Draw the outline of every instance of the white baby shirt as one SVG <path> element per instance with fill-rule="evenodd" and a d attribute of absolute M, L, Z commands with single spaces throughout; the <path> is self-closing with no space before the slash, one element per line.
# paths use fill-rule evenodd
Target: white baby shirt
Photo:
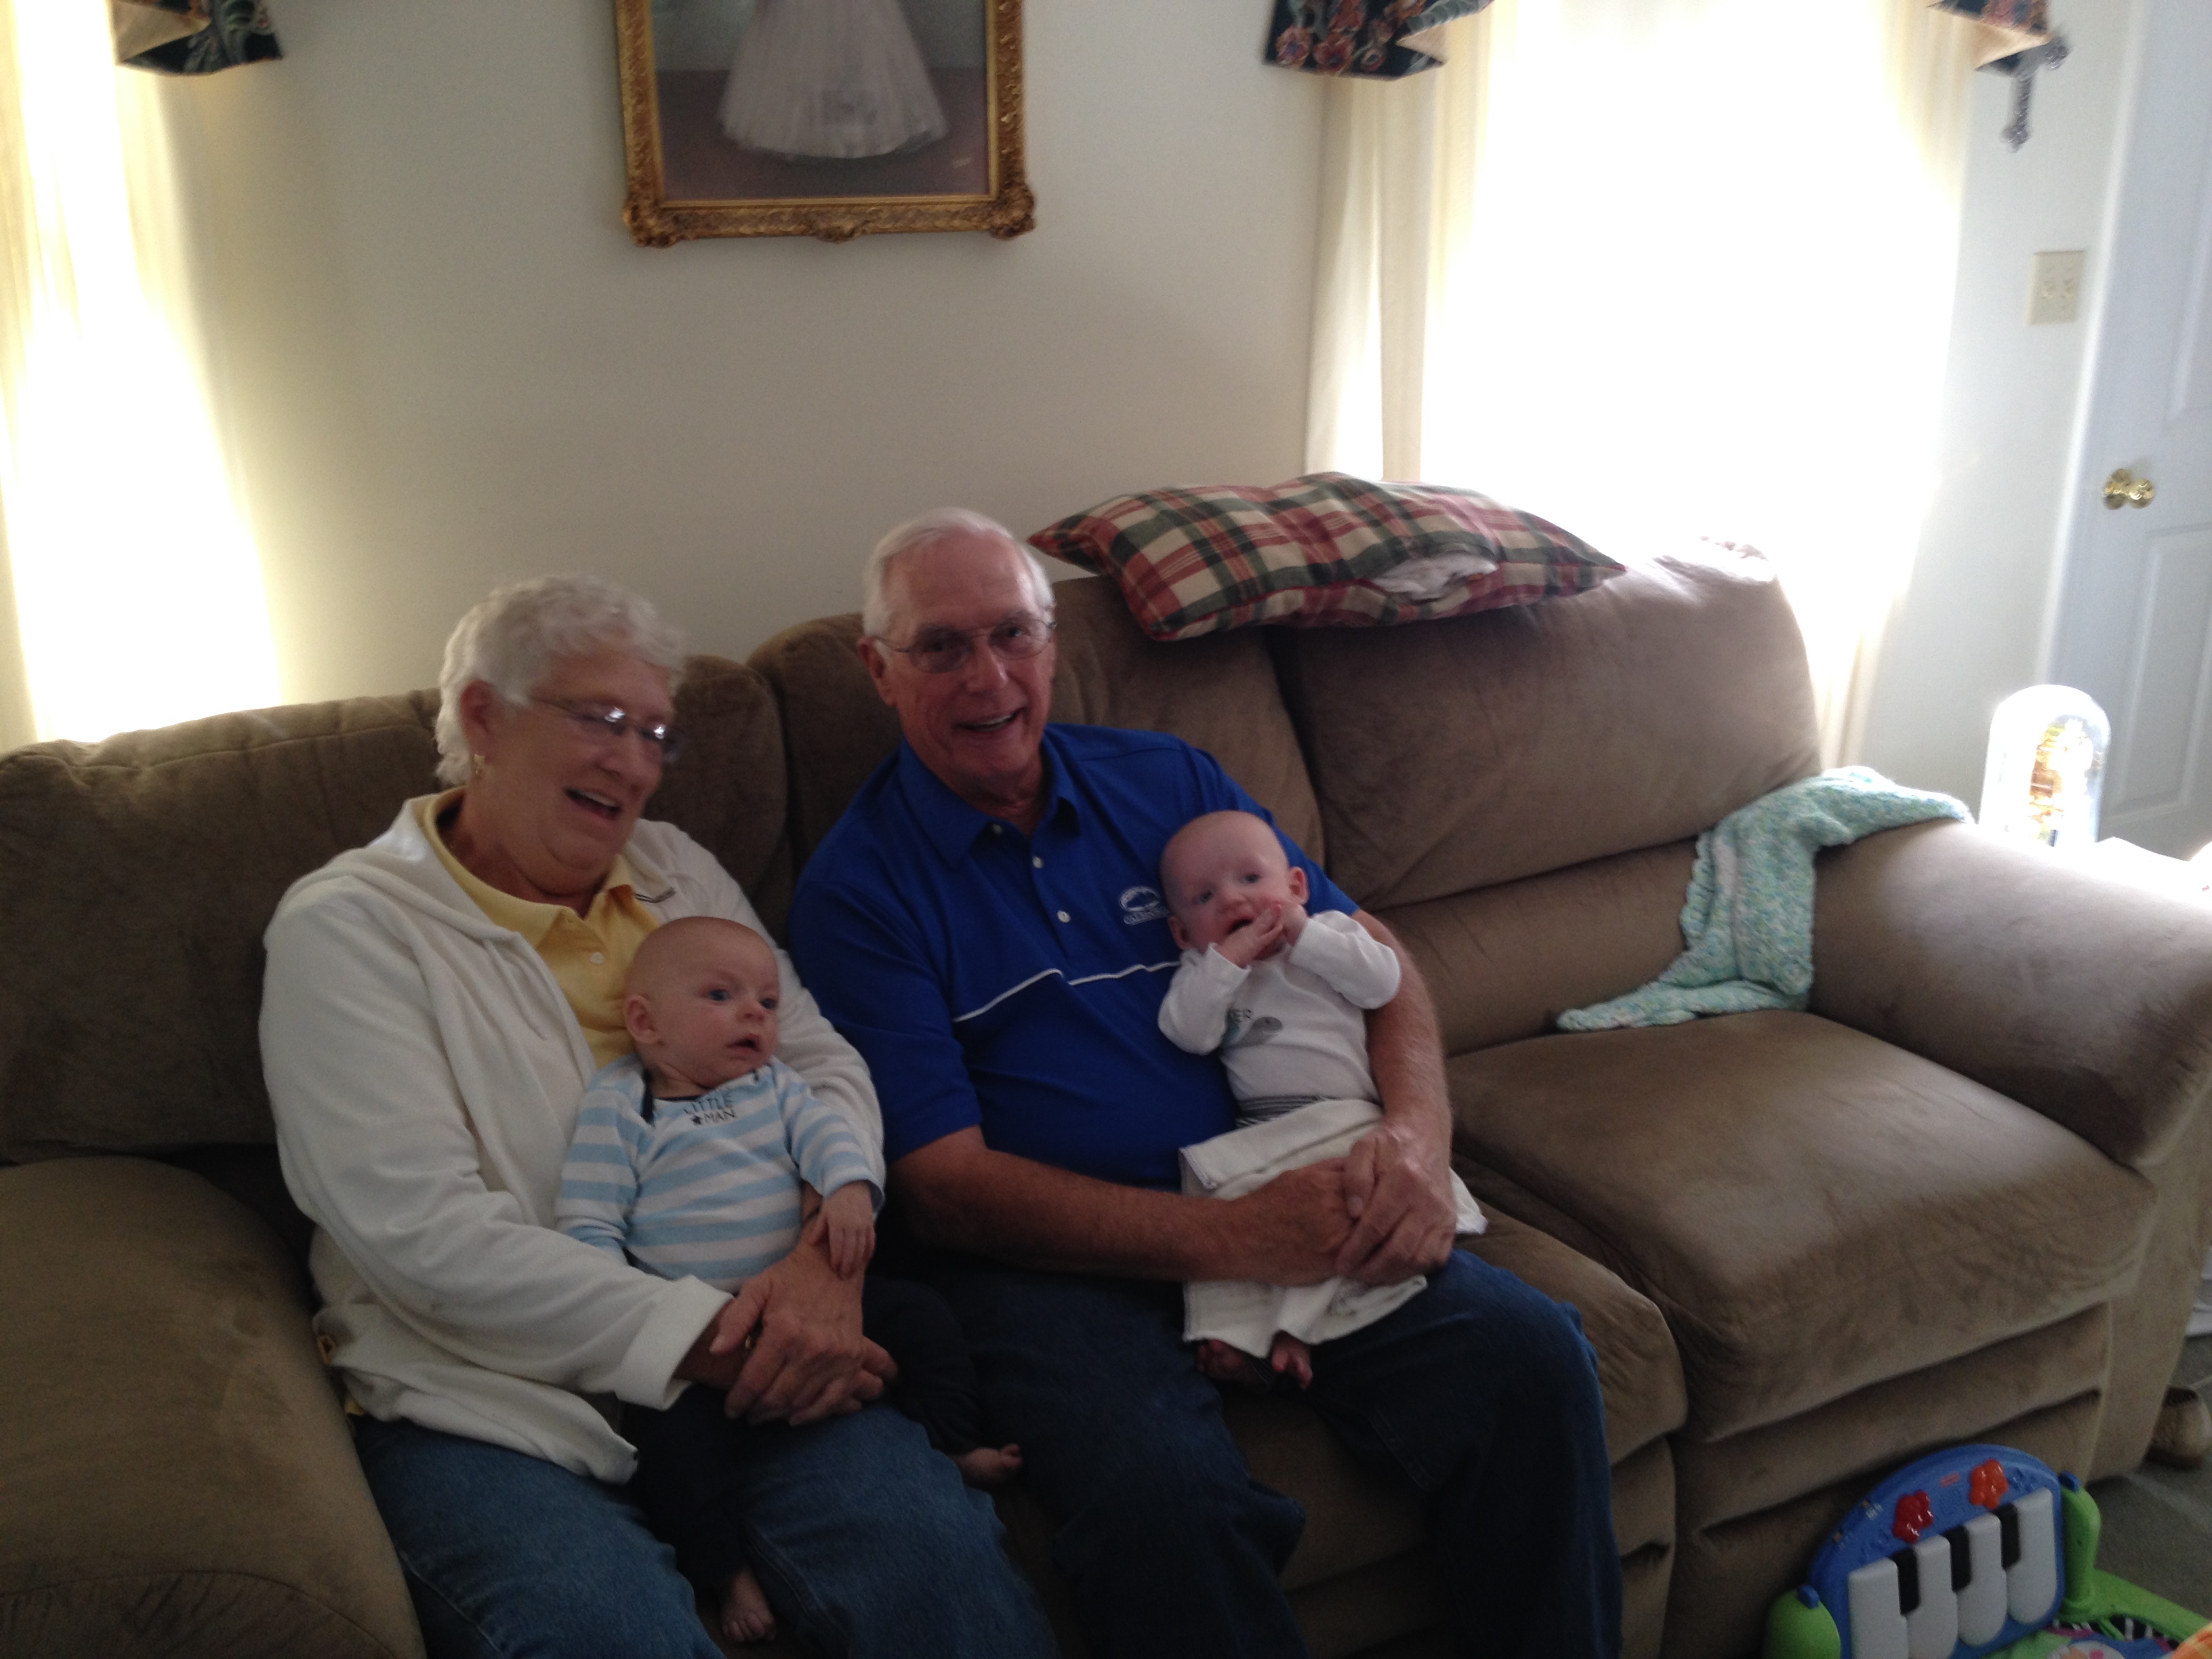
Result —
<path fill-rule="evenodd" d="M 1185 951 L 1158 1014 L 1160 1030 L 1185 1051 L 1203 1054 L 1219 1048 L 1243 1121 L 1261 1119 L 1317 1099 L 1376 1099 L 1377 1093 L 1368 1061 L 1364 1011 L 1382 1007 L 1396 994 L 1401 970 L 1395 952 L 1375 939 L 1349 915 L 1322 911 L 1310 916 L 1293 947 L 1241 969 L 1213 949 Z"/>

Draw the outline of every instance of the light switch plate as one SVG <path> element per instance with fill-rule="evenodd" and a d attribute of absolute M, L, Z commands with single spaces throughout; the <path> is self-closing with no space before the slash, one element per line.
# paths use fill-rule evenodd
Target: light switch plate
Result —
<path fill-rule="evenodd" d="M 2079 251 L 2041 252 L 2034 256 L 2027 320 L 2030 325 L 2074 323 L 2077 319 L 2086 252 Z"/>

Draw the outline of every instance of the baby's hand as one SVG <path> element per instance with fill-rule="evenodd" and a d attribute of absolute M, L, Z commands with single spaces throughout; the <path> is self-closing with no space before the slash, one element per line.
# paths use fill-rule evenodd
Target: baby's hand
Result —
<path fill-rule="evenodd" d="M 822 1204 L 831 1264 L 840 1278 L 851 1279 L 865 1268 L 872 1256 L 874 1244 L 873 1206 L 867 1182 L 856 1181 L 838 1188 Z"/>
<path fill-rule="evenodd" d="M 1212 947 L 1238 968 L 1248 968 L 1255 962 L 1273 954 L 1284 940 L 1285 920 L 1282 907 L 1279 902 L 1249 925 L 1232 932 Z"/>
<path fill-rule="evenodd" d="M 1310 920 L 1308 910 L 1304 904 L 1293 902 L 1284 906 L 1281 913 L 1284 949 L 1294 948 Z"/>

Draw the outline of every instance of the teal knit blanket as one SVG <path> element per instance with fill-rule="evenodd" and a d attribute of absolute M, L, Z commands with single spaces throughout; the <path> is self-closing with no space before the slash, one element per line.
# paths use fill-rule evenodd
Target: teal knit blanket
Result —
<path fill-rule="evenodd" d="M 1865 767 L 1833 769 L 1778 790 L 1742 807 L 1700 836 L 1680 925 L 1686 948 L 1656 980 L 1623 997 L 1561 1014 L 1557 1025 L 1572 1031 L 1680 1024 L 1703 1015 L 1807 1007 L 1812 981 L 1815 854 L 1875 832 L 1938 817 L 1967 819 L 1967 809 L 1948 795 L 1904 788 Z"/>

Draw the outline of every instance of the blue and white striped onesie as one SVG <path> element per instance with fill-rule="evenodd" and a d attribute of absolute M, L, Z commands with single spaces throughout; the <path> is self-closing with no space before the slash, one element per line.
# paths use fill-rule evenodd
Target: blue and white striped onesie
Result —
<path fill-rule="evenodd" d="M 562 1231 L 671 1278 L 696 1277 L 728 1291 L 790 1253 L 801 1233 L 801 1178 L 825 1196 L 854 1180 L 867 1182 L 879 1206 L 863 1148 L 842 1117 L 815 1098 L 803 1077 L 778 1059 L 694 1099 L 652 1099 L 649 1118 L 644 1067 L 633 1054 L 612 1062 L 596 1075 L 582 1099 L 557 1200 L 556 1218 Z"/>

